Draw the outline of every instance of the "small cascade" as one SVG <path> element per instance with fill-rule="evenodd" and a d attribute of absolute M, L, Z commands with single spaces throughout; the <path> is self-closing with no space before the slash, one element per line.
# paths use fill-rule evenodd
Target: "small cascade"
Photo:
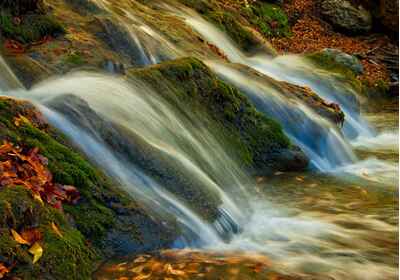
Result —
<path fill-rule="evenodd" d="M 89 73 L 77 73 L 72 75 L 47 81 L 36 86 L 30 91 L 20 91 L 8 92 L 7 95 L 28 99 L 37 104 L 50 122 L 67 136 L 92 160 L 144 205 L 146 209 L 167 218 L 169 214 L 176 218 L 182 226 L 184 245 L 189 246 L 197 242 L 211 244 L 228 239 L 235 233 L 239 231 L 248 214 L 239 208 L 249 209 L 245 187 L 248 181 L 246 176 L 225 152 L 220 144 L 206 127 L 199 121 L 185 117 L 140 81 L 127 82 L 125 79 Z M 165 165 L 167 170 L 158 169 Z M 177 177 L 178 181 L 171 179 Z"/>
<path fill-rule="evenodd" d="M 217 73 L 239 87 L 251 97 L 258 105 L 259 109 L 281 121 L 287 132 L 293 139 L 308 155 L 318 169 L 327 171 L 333 168 L 352 163 L 356 159 L 349 142 L 361 139 L 378 137 L 377 133 L 370 126 L 366 120 L 360 115 L 359 106 L 359 99 L 354 88 L 344 81 L 341 77 L 318 68 L 299 56 L 291 55 L 274 57 L 264 54 L 249 57 L 236 47 L 232 40 L 217 28 L 192 11 L 186 10 L 184 12 L 180 11 L 179 14 L 184 17 L 187 23 L 204 38 L 221 49 L 231 62 L 245 65 L 276 80 L 310 88 L 327 101 L 339 104 L 346 116 L 342 131 L 346 139 L 335 129 L 332 129 L 332 125 L 312 115 L 312 111 L 303 104 L 299 106 L 289 106 L 280 100 L 280 105 L 276 105 L 277 95 L 268 85 L 249 83 L 242 78 L 242 83 L 240 84 L 226 72 L 219 69 L 217 63 L 213 64 L 209 63 Z M 298 114 L 302 115 L 302 120 L 307 119 L 307 125 L 298 128 L 298 132 L 302 131 L 302 137 L 310 136 L 315 134 L 306 132 L 302 129 L 320 128 L 320 135 L 324 135 L 320 144 L 316 146 L 314 141 L 301 141 L 295 135 L 293 123 L 288 122 L 288 118 L 282 116 L 285 114 L 289 115 Z M 321 155 L 321 150 L 326 150 L 325 155 Z M 270 100 L 274 94 L 274 101 Z M 280 113 L 276 113 L 279 109 Z"/>
<path fill-rule="evenodd" d="M 127 4 L 122 1 L 118 6 L 106 0 L 95 0 L 96 5 L 105 11 L 115 19 L 110 24 L 114 25 L 117 24 L 117 33 L 126 31 L 128 34 L 120 34 L 116 36 L 129 37 L 123 39 L 123 43 L 119 47 L 123 48 L 122 53 L 127 52 L 130 57 L 134 59 L 134 64 L 140 66 L 156 64 L 166 60 L 169 60 L 184 56 L 185 55 L 171 43 L 156 31 L 146 24 L 142 20 L 132 13 L 130 7 L 123 6 Z M 113 33 L 116 31 L 114 30 L 109 30 Z M 113 36 L 116 34 L 111 34 L 109 36 Z"/>
<path fill-rule="evenodd" d="M 292 141 L 302 148 L 303 151 L 310 157 L 312 165 L 319 170 L 324 171 L 328 171 L 337 166 L 342 166 L 354 162 L 356 158 L 351 149 L 350 145 L 342 137 L 336 126 L 316 113 L 300 101 L 293 98 L 290 99 L 283 94 L 266 79 L 260 80 L 259 76 L 256 77 L 249 73 L 240 72 L 228 64 L 208 62 L 208 66 L 220 76 L 246 93 L 258 109 L 281 123 L 286 133 L 291 137 Z"/>

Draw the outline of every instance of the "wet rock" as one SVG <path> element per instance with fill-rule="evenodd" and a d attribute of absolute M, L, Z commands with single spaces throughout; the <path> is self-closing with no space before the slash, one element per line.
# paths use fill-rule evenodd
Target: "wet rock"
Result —
<path fill-rule="evenodd" d="M 362 63 L 360 62 L 358 58 L 352 55 L 350 55 L 337 49 L 325 48 L 327 49 L 322 50 L 322 54 L 333 60 L 337 63 L 346 67 L 353 71 L 356 75 L 360 75 L 363 74 L 364 70 Z"/>
<path fill-rule="evenodd" d="M 361 6 L 355 6 L 350 2 L 346 0 L 322 0 L 320 3 L 320 11 L 323 18 L 332 24 L 336 28 L 354 34 L 367 32 L 371 30 L 372 26 L 372 17 L 370 13 L 365 9 Z"/>
<path fill-rule="evenodd" d="M 113 182 L 73 149 L 71 144 L 48 124 L 34 106 L 25 101 L 18 101 L 8 98 L 0 98 L 0 141 L 8 140 L 21 147 L 30 148 L 38 147 L 40 154 L 47 158 L 50 171 L 56 183 L 76 186 L 81 195 L 81 200 L 75 205 L 63 205 L 63 212 L 41 203 L 34 199 L 29 191 L 11 186 L 7 189 L 0 187 L 0 255 L 5 256 L 13 262 L 18 261 L 17 275 L 24 279 L 38 279 L 42 277 L 49 279 L 64 279 L 65 271 L 72 271 L 67 279 L 88 279 L 95 262 L 101 257 L 122 253 L 142 251 L 168 247 L 177 237 L 174 216 L 167 221 L 149 213 L 143 208 L 131 197 L 123 191 L 118 183 Z M 45 230 L 43 246 L 44 250 L 44 255 L 40 261 L 40 269 L 32 270 L 31 262 L 28 253 L 20 249 L 18 245 L 10 239 L 9 232 L 10 227 L 19 230 L 23 227 L 38 226 Z M 49 229 L 50 222 L 56 223 L 63 234 L 63 239 L 58 238 Z M 23 116 L 30 122 L 15 126 L 14 121 L 17 116 Z M 121 240 L 127 246 L 121 247 L 115 246 L 116 240 Z"/>
<path fill-rule="evenodd" d="M 235 68 L 241 72 L 249 75 L 253 78 L 259 81 L 264 84 L 270 85 L 280 93 L 284 97 L 290 99 L 296 99 L 306 104 L 318 114 L 323 117 L 328 119 L 334 123 L 340 126 L 344 121 L 345 116 L 339 105 L 332 103 L 326 101 L 319 96 L 313 91 L 309 88 L 299 86 L 282 81 L 278 81 L 251 68 L 244 65 L 236 64 Z"/>
<path fill-rule="evenodd" d="M 139 70 L 129 70 L 128 74 L 140 78 L 153 87 L 173 104 L 177 102 L 190 110 L 193 117 L 206 120 L 209 116 L 218 124 L 219 128 L 215 133 L 221 133 L 225 136 L 218 135 L 226 149 L 238 158 L 240 162 L 257 173 L 264 173 L 279 170 L 283 167 L 292 167 L 304 169 L 308 166 L 304 156 L 300 156 L 301 151 L 295 150 L 279 124 L 274 119 L 267 117 L 258 111 L 243 93 L 219 79 L 207 66 L 197 59 L 187 58 L 161 64 Z M 296 161 L 292 165 L 288 160 Z"/>

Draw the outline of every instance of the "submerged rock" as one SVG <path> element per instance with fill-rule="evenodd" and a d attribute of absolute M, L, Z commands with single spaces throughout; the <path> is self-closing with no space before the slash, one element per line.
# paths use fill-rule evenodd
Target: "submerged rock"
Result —
<path fill-rule="evenodd" d="M 356 7 L 350 2 L 346 0 L 322 0 L 320 4 L 320 9 L 321 15 L 337 29 L 346 31 L 352 33 L 361 33 L 370 31 L 372 27 L 372 18 L 370 13 L 361 6 Z"/>

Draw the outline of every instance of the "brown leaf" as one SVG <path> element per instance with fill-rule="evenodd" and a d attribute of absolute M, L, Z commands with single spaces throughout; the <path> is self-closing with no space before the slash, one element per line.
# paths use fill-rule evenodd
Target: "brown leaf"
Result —
<path fill-rule="evenodd" d="M 29 244 L 32 244 L 38 241 L 42 240 L 42 233 L 38 230 L 40 229 L 34 228 L 30 228 L 32 229 L 23 230 L 21 233 L 21 237 L 25 240 L 29 242 Z"/>

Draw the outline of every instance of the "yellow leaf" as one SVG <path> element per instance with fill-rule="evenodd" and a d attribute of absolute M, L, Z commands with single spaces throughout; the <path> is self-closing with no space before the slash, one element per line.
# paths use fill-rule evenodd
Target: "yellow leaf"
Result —
<path fill-rule="evenodd" d="M 20 234 L 14 230 L 12 228 L 11 230 L 12 235 L 14 239 L 14 240 L 20 244 L 25 244 L 30 245 L 29 242 L 22 238 Z"/>
<path fill-rule="evenodd" d="M 39 194 L 34 193 L 33 196 L 34 199 L 38 201 L 41 205 L 44 205 L 44 203 Z"/>
<path fill-rule="evenodd" d="M 19 115 L 18 117 L 14 119 L 14 122 L 15 126 L 19 127 L 21 124 L 22 123 L 30 123 L 29 118 L 28 120 L 25 116 Z"/>
<path fill-rule="evenodd" d="M 58 235 L 61 239 L 63 236 L 58 227 L 54 222 L 51 222 L 51 225 L 52 229 L 56 235 Z"/>
<path fill-rule="evenodd" d="M 34 264 L 42 257 L 43 253 L 43 249 L 37 241 L 29 250 L 29 254 L 30 253 L 32 254 L 34 258 L 33 259 L 33 264 Z"/>

